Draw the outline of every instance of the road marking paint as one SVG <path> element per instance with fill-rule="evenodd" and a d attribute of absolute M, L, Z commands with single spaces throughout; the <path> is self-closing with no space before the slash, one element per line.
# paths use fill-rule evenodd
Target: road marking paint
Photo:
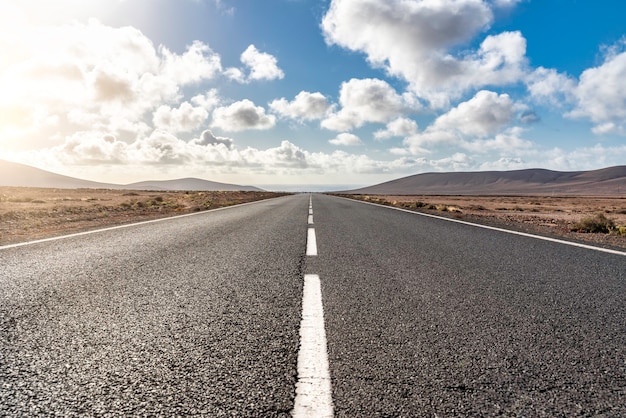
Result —
<path fill-rule="evenodd" d="M 58 240 L 75 237 L 126 228 L 165 221 L 192 216 L 200 215 L 218 211 L 232 209 L 238 207 L 250 205 L 268 201 L 268 199 L 245 203 L 203 211 L 186 214 L 167 217 L 132 223 L 103 228 L 47 238 L 36 240 L 4 245 L 5 246 L 0 246 L 0 250 L 8 249 L 18 247 Z"/>
<path fill-rule="evenodd" d="M 300 347 L 297 361 L 298 381 L 296 385 L 296 394 L 292 416 L 296 418 L 305 417 L 333 417 L 334 413 L 332 399 L 332 392 L 327 351 L 327 344 L 324 324 L 323 307 L 319 275 L 307 274 L 304 278 L 304 282 L 302 306 L 302 317 L 300 329 Z"/>
<path fill-rule="evenodd" d="M 313 215 L 309 215 L 308 218 L 308 224 L 312 224 L 314 223 L 313 220 Z"/>
<path fill-rule="evenodd" d="M 360 203 L 367 204 L 400 211 L 422 216 L 463 224 L 480 228 L 522 236 L 576 247 L 603 252 L 617 255 L 626 256 L 626 252 L 599 247 L 548 237 L 501 228 L 464 221 L 425 213 L 417 212 L 405 209 L 388 206 L 351 199 L 352 200 Z"/>
<path fill-rule="evenodd" d="M 307 240 L 307 244 L 306 255 L 309 256 L 317 256 L 317 249 L 316 240 L 315 229 L 313 228 L 308 228 Z"/>
<path fill-rule="evenodd" d="M 313 212 L 312 208 L 309 208 L 309 215 L 312 215 L 313 213 Z"/>

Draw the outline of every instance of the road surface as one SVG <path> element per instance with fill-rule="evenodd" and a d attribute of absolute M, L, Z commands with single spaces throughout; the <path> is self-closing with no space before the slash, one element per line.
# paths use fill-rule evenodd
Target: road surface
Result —
<path fill-rule="evenodd" d="M 21 246 L 0 248 L 0 416 L 307 416 L 491 416 L 626 416 L 626 257 L 447 221 L 323 195 L 296 195 L 216 211 Z"/>

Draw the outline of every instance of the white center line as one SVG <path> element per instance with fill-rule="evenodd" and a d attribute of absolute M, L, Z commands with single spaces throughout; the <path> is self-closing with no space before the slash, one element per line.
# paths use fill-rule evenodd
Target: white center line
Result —
<path fill-rule="evenodd" d="M 309 215 L 308 218 L 308 224 L 310 225 L 314 223 L 313 220 L 313 215 Z"/>
<path fill-rule="evenodd" d="M 317 256 L 317 249 L 316 240 L 315 229 L 313 228 L 308 228 L 307 240 L 307 244 L 306 255 L 309 256 Z"/>
<path fill-rule="evenodd" d="M 304 276 L 304 283 L 302 307 L 302 317 L 300 331 L 300 348 L 297 361 L 298 379 L 296 386 L 296 394 L 292 416 L 296 418 L 305 417 L 333 417 L 332 391 L 331 386 L 324 321 L 320 280 L 318 275 L 308 274 Z"/>

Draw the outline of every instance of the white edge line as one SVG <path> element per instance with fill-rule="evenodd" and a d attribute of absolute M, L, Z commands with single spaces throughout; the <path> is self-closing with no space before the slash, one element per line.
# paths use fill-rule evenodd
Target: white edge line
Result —
<path fill-rule="evenodd" d="M 258 203 L 270 200 L 272 199 L 265 199 L 256 201 L 244 203 L 223 207 L 196 212 L 185 214 L 166 217 L 144 221 L 120 225 L 104 228 L 86 231 L 64 235 L 17 243 L 0 246 L 0 250 L 9 249 L 18 247 L 53 241 L 81 236 L 109 231 L 119 229 L 137 226 L 187 217 L 205 214 L 210 212 L 214 212 Z"/>
<path fill-rule="evenodd" d="M 307 244 L 306 255 L 309 256 L 317 256 L 317 249 L 316 240 L 315 229 L 311 227 L 309 229 L 308 227 L 307 240 Z"/>
<path fill-rule="evenodd" d="M 328 358 L 320 280 L 318 275 L 312 274 L 305 274 L 304 279 L 302 306 L 302 317 L 300 329 L 300 345 L 297 361 L 298 382 L 296 384 L 296 394 L 292 416 L 296 418 L 309 417 L 333 417 L 334 411 Z"/>
<path fill-rule="evenodd" d="M 538 239 L 546 241 L 578 247 L 617 255 L 626 256 L 626 252 L 615 250 L 569 241 L 527 233 L 490 226 L 470 222 L 419 212 L 409 210 L 386 205 L 376 204 L 377 203 L 367 202 L 355 199 L 345 198 L 346 199 L 361 203 L 400 211 L 422 216 L 453 222 L 476 227 L 527 237 Z"/>

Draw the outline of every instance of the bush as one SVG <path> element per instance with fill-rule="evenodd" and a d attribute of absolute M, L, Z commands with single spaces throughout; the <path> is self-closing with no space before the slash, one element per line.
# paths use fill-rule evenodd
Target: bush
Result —
<path fill-rule="evenodd" d="M 620 235 L 626 235 L 626 225 L 619 225 L 615 227 L 610 231 L 611 234 Z"/>
<path fill-rule="evenodd" d="M 615 228 L 615 224 L 613 220 L 608 218 L 602 213 L 599 213 L 593 217 L 588 217 L 584 218 L 576 224 L 572 226 L 571 230 L 576 232 L 593 233 L 608 233 Z"/>

